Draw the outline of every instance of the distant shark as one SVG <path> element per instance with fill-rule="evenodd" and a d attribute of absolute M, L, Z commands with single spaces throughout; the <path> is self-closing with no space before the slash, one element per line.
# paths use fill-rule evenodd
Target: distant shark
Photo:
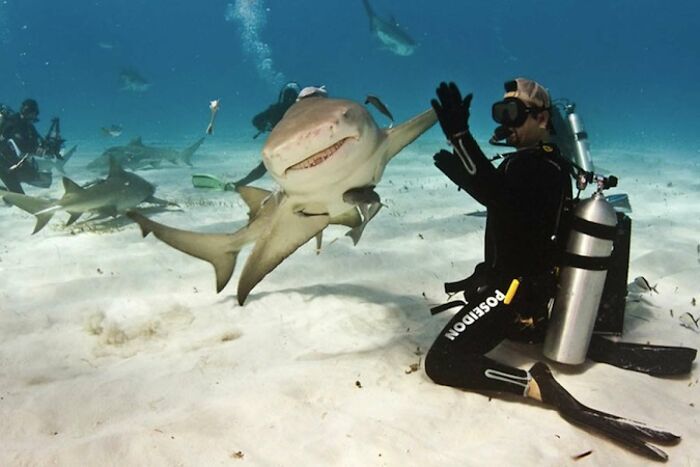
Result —
<path fill-rule="evenodd" d="M 270 272 L 297 249 L 315 236 L 319 246 L 323 230 L 331 223 L 351 227 L 350 235 L 357 242 L 364 227 L 380 208 L 379 197 L 373 188 L 380 180 L 387 164 L 395 155 L 437 122 L 432 108 L 393 129 L 380 129 L 363 106 L 353 101 L 310 96 L 294 104 L 272 131 L 263 148 L 263 163 L 282 189 L 273 193 L 255 187 L 241 187 L 237 189 L 250 209 L 248 225 L 231 234 L 210 234 L 179 230 L 152 221 L 136 212 L 127 214 L 140 224 L 144 237 L 152 232 L 158 238 L 176 249 L 211 263 L 215 267 L 217 291 L 221 291 L 232 277 L 239 251 L 248 243 L 254 243 L 253 249 L 245 264 L 238 285 L 237 300 L 242 305 L 253 288 Z"/>
<path fill-rule="evenodd" d="M 119 165 L 114 162 L 106 179 L 95 182 L 82 187 L 66 177 L 62 178 L 65 192 L 62 198 L 58 200 L 50 200 L 28 196 L 22 194 L 0 191 L 0 197 L 7 202 L 36 216 L 37 220 L 33 234 L 41 230 L 50 220 L 57 211 L 65 211 L 69 213 L 70 217 L 66 225 L 72 224 L 85 213 L 90 212 L 96 214 L 96 218 L 101 218 L 120 215 L 144 202 L 162 205 L 171 204 L 166 201 L 154 197 L 155 187 L 147 181 L 135 174 L 124 171 Z"/>
<path fill-rule="evenodd" d="M 125 91 L 136 92 L 140 93 L 147 91 L 151 87 L 151 83 L 144 79 L 139 73 L 132 69 L 125 69 L 120 72 L 119 78 L 121 85 L 121 89 Z"/>
<path fill-rule="evenodd" d="M 392 16 L 388 19 L 382 19 L 375 14 L 368 0 L 362 0 L 369 19 L 371 32 L 384 46 L 388 50 L 397 55 L 404 56 L 408 56 L 413 54 L 417 46 L 416 42 L 399 26 L 396 20 Z"/>
<path fill-rule="evenodd" d="M 168 162 L 174 165 L 178 165 L 182 163 L 192 166 L 192 156 L 205 140 L 204 136 L 182 151 L 169 148 L 165 148 L 151 147 L 144 145 L 140 137 L 138 137 L 125 146 L 116 146 L 108 149 L 99 157 L 88 164 L 87 168 L 91 170 L 104 170 L 108 169 L 112 159 L 123 168 L 131 170 L 137 170 L 147 168 L 159 168 L 163 162 Z"/>

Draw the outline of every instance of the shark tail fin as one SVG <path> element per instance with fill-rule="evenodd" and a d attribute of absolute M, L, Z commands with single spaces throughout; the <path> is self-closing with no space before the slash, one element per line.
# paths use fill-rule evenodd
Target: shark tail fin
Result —
<path fill-rule="evenodd" d="M 205 140 L 205 137 L 202 137 L 193 144 L 185 149 L 180 153 L 180 159 L 188 165 L 192 167 L 192 157 L 197 150 Z"/>
<path fill-rule="evenodd" d="M 409 120 L 393 128 L 386 130 L 387 140 L 387 154 L 389 160 L 397 154 L 406 146 L 415 140 L 423 133 L 433 126 L 437 121 L 437 117 L 433 109 L 429 109 Z"/>
<path fill-rule="evenodd" d="M 4 192 L 0 195 L 7 202 L 37 217 L 36 224 L 32 235 L 43 229 L 53 216 L 57 209 L 51 209 L 55 206 L 53 201 L 29 196 L 27 195 L 16 193 Z"/>
<path fill-rule="evenodd" d="M 367 14 L 369 19 L 370 31 L 374 31 L 374 27 L 373 18 L 376 16 L 368 0 L 362 0 Z"/>
<path fill-rule="evenodd" d="M 62 174 L 65 173 L 65 168 L 64 170 L 65 165 L 70 159 L 73 156 L 77 149 L 77 145 L 75 145 L 65 153 L 66 154 L 62 156 L 62 159 L 59 159 L 55 162 L 57 162 L 57 167 L 58 171 L 62 173 Z"/>
<path fill-rule="evenodd" d="M 133 210 L 127 213 L 128 217 L 139 224 L 144 237 L 152 233 L 160 240 L 174 248 L 179 250 L 189 255 L 206 261 L 213 265 L 216 275 L 216 288 L 219 293 L 228 283 L 234 271 L 238 254 L 245 243 L 241 234 L 211 234 L 188 231 L 173 228 L 153 221 Z"/>

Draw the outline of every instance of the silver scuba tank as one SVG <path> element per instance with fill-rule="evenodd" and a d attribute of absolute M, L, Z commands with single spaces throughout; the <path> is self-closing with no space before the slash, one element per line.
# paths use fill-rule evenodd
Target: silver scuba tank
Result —
<path fill-rule="evenodd" d="M 577 165 L 587 172 L 593 172 L 594 168 L 590 152 L 590 147 L 587 134 L 581 118 L 576 112 L 576 108 L 574 103 L 565 104 L 565 110 L 569 124 L 573 133 L 575 141 L 576 157 L 576 161 Z"/>
<path fill-rule="evenodd" d="M 572 225 L 560 274 L 557 294 L 551 314 L 543 349 L 543 353 L 547 358 L 562 363 L 576 365 L 584 362 L 595 324 L 616 234 L 617 218 L 614 208 L 606 201 L 601 188 L 588 199 L 580 202 L 573 212 Z"/>

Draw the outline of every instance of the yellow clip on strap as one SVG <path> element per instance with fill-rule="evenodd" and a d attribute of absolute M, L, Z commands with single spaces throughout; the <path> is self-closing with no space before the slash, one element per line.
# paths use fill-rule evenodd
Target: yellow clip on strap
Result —
<path fill-rule="evenodd" d="M 507 305 L 509 305 L 515 295 L 520 284 L 519 280 L 517 279 L 513 279 L 509 287 L 503 302 Z"/>

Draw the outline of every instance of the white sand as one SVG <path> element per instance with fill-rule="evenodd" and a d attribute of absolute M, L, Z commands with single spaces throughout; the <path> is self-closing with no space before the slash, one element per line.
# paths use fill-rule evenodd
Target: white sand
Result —
<path fill-rule="evenodd" d="M 483 219 L 463 215 L 479 207 L 433 167 L 431 157 L 439 142 L 421 140 L 392 162 L 377 190 L 386 204 L 356 248 L 337 226 L 326 231 L 324 251 L 317 257 L 311 241 L 271 273 L 253 292 L 244 308 L 235 302 L 237 271 L 227 289 L 216 295 L 212 266 L 176 251 L 152 238 L 143 240 L 135 224 L 111 233 L 72 233 L 60 227 L 68 215 L 57 215 L 46 229 L 31 237 L 34 218 L 16 208 L 0 206 L 0 465 L 342 465 L 346 466 L 505 465 L 597 465 L 636 466 L 651 462 L 563 420 L 555 411 L 510 399 L 506 401 L 433 384 L 422 370 L 422 357 L 449 317 L 447 313 L 431 318 L 428 308 L 445 300 L 441 283 L 465 277 L 482 257 Z M 700 333 L 680 326 L 679 316 L 687 311 L 700 316 L 691 299 L 700 300 L 699 167 L 669 162 L 667 154 L 597 153 L 597 162 L 621 177 L 620 191 L 629 193 L 634 209 L 630 279 L 643 274 L 659 291 L 628 305 L 624 340 L 699 347 Z M 579 401 L 596 408 L 657 425 L 684 437 L 680 445 L 666 448 L 672 466 L 700 465 L 700 370 L 684 378 L 659 379 L 597 363 L 575 370 L 553 365 L 556 377 Z M 185 211 L 157 215 L 157 221 L 193 230 L 229 232 L 245 222 L 247 209 L 234 193 L 198 191 L 190 186 L 190 168 L 145 171 L 140 174 L 158 184 L 158 196 L 180 203 Z M 259 161 L 253 144 L 238 153 L 213 139 L 202 146 L 197 171 L 239 177 Z M 538 348 L 505 342 L 493 354 L 524 369 L 542 357 Z M 95 178 L 81 167 L 96 154 L 82 154 L 67 167 L 79 183 Z M 575 463 L 571 457 L 591 450 L 593 454 Z M 61 196 L 60 182 L 48 192 Z M 268 176 L 256 185 L 271 188 Z"/>

